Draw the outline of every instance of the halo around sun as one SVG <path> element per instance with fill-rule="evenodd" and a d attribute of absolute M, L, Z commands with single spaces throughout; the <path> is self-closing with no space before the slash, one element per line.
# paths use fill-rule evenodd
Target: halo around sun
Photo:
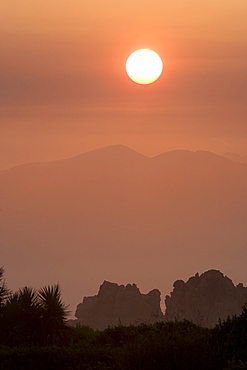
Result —
<path fill-rule="evenodd" d="M 130 79 L 139 84 L 149 84 L 157 80 L 160 76 L 162 72 L 163 68 L 163 63 L 161 59 L 158 54 L 151 50 L 147 49 L 139 49 L 131 54 L 128 58 L 126 64 L 126 72 Z"/>

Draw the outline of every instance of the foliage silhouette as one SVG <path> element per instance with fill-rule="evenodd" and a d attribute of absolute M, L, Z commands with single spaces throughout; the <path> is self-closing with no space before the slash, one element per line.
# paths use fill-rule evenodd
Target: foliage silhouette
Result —
<path fill-rule="evenodd" d="M 101 331 L 95 331 L 87 326 L 66 327 L 67 307 L 61 299 L 61 290 L 59 285 L 44 287 L 38 291 L 29 287 L 25 287 L 14 293 L 9 292 L 3 279 L 3 268 L 0 281 L 4 292 L 1 303 L 0 330 L 0 370 L 27 370 L 32 369 L 41 370 L 45 369 L 74 370 L 84 369 L 91 370 L 186 370 L 234 370 L 247 369 L 247 306 L 245 305 L 241 314 L 221 322 L 212 329 L 203 328 L 188 321 L 158 322 L 152 325 L 143 324 L 138 326 L 118 326 Z"/>
<path fill-rule="evenodd" d="M 1 296 L 0 317 L 0 343 L 8 346 L 29 345 L 61 345 L 66 340 L 66 336 L 68 329 L 66 325 L 66 318 L 68 314 L 67 308 L 61 298 L 61 290 L 59 284 L 42 288 L 38 292 L 34 289 L 30 287 L 25 287 L 13 293 L 8 290 L 3 279 L 3 269 L 0 269 Z"/>
<path fill-rule="evenodd" d="M 38 295 L 39 300 L 41 309 L 42 327 L 42 331 L 44 343 L 54 345 L 59 345 L 65 338 L 66 318 L 69 312 L 67 309 L 68 308 L 64 303 L 61 298 L 61 290 L 59 284 L 55 284 L 57 285 L 45 287 L 39 290 Z"/>
<path fill-rule="evenodd" d="M 3 276 L 4 276 L 4 268 L 2 267 L 0 267 L 0 309 L 3 306 L 10 293 L 10 290 L 8 289 Z"/>

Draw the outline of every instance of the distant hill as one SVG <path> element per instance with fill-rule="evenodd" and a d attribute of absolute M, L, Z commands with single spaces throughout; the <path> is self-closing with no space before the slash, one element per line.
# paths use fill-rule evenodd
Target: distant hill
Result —
<path fill-rule="evenodd" d="M 60 282 L 66 303 L 71 303 L 71 310 L 75 311 L 75 305 L 85 296 L 96 290 L 102 281 L 107 280 L 125 284 L 134 280 L 142 291 L 148 291 L 155 287 L 164 292 L 170 292 L 174 280 L 179 276 L 185 280 L 196 272 L 215 268 L 225 272 L 229 276 L 246 284 L 247 238 L 247 166 L 209 152 L 171 151 L 150 159 L 126 147 L 117 145 L 89 152 L 73 158 L 52 162 L 27 164 L 0 172 L 0 234 L 1 264 L 6 268 L 6 279 L 12 289 L 25 285 L 40 286 Z"/>

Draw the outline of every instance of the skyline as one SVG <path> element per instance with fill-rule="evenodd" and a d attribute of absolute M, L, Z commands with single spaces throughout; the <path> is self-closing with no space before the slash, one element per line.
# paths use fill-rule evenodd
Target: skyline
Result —
<path fill-rule="evenodd" d="M 2 51 L 0 61 L 0 122 L 0 170 L 27 162 L 46 161 L 71 157 L 98 148 L 116 144 L 126 145 L 148 156 L 154 156 L 164 152 L 177 149 L 196 150 L 207 150 L 219 154 L 234 152 L 241 155 L 247 155 L 246 99 L 247 95 L 247 26 L 246 22 L 247 4 L 245 0 L 233 1 L 201 1 L 189 0 L 185 3 L 180 1 L 111 1 L 67 1 L 54 2 L 38 0 L 34 3 L 28 0 L 21 1 L 2 1 L 0 14 Z M 165 64 L 162 75 L 155 83 L 148 86 L 139 86 L 130 81 L 125 71 L 125 63 L 130 53 L 141 48 L 150 48 L 159 54 Z"/>

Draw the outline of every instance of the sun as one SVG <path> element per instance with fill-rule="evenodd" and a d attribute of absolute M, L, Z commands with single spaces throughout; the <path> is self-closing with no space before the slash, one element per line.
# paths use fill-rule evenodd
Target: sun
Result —
<path fill-rule="evenodd" d="M 126 70 L 127 74 L 130 78 L 130 79 L 139 84 L 149 84 L 157 80 L 160 76 L 162 72 L 163 68 L 163 63 L 161 59 L 158 54 L 151 50 L 147 49 L 139 49 L 131 54 L 128 58 L 126 64 Z"/>

